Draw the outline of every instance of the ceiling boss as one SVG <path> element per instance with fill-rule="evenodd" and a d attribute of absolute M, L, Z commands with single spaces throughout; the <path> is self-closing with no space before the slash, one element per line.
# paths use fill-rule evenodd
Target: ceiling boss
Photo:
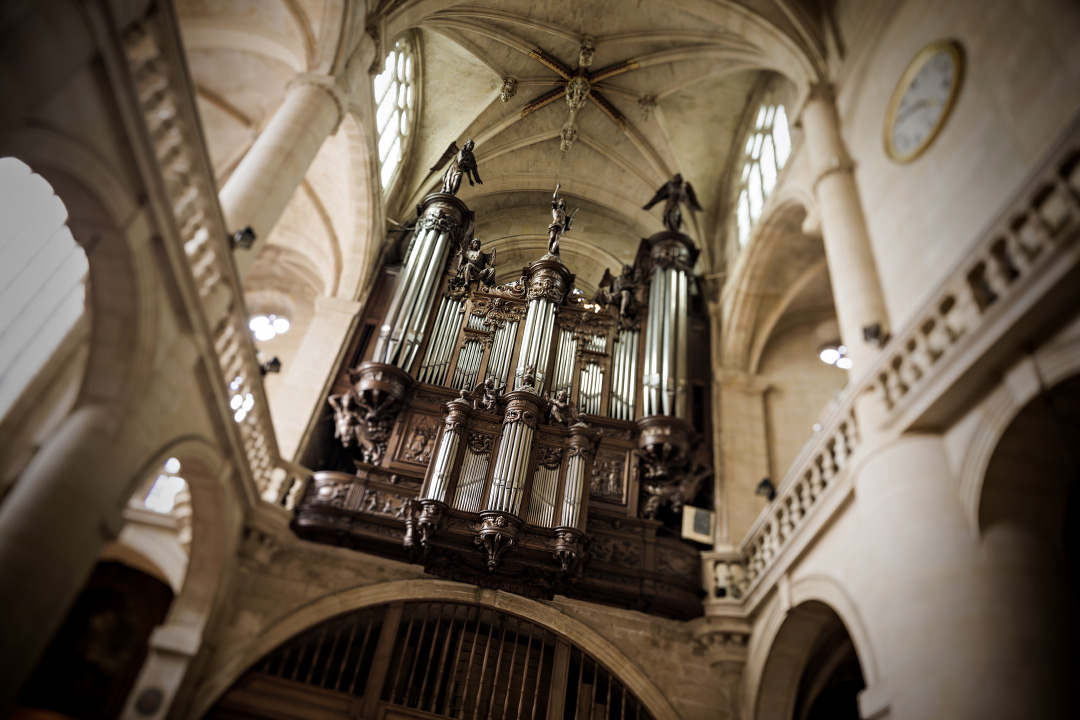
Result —
<path fill-rule="evenodd" d="M 604 80 L 638 68 L 638 61 L 632 58 L 593 72 L 587 70 L 592 64 L 595 47 L 594 38 L 586 35 L 580 42 L 577 69 L 572 70 L 540 48 L 536 48 L 529 53 L 531 57 L 558 74 L 565 82 L 562 86 L 526 104 L 520 114 L 524 117 L 560 98 L 565 96 L 569 110 L 569 115 L 560 132 L 561 139 L 560 148 L 564 151 L 569 150 L 577 136 L 576 116 L 590 99 L 621 129 L 625 131 L 626 125 L 622 115 L 601 93 L 598 84 Z"/>

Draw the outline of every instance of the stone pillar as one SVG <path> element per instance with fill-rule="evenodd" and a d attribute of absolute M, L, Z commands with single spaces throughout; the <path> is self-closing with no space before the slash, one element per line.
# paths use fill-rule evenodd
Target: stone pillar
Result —
<path fill-rule="evenodd" d="M 307 429 L 310 418 L 325 400 L 325 386 L 331 374 L 337 367 L 342 346 L 350 336 L 352 326 L 361 309 L 361 303 L 340 298 L 318 297 L 315 301 L 315 312 L 295 355 L 285 368 L 285 375 L 269 402 L 281 457 L 289 459 L 293 458 Z"/>
<path fill-rule="evenodd" d="M 202 636 L 199 629 L 170 625 L 163 625 L 155 628 L 148 642 L 149 648 L 148 655 L 125 703 L 121 716 L 121 720 L 154 720 L 165 717 L 170 709 L 190 664 L 201 646 Z"/>
<path fill-rule="evenodd" d="M 835 105 L 830 90 L 818 86 L 813 90 L 802 111 L 801 122 L 805 135 L 819 208 L 827 260 L 842 341 L 854 363 L 853 372 L 855 376 L 868 367 L 875 351 L 863 339 L 863 327 L 880 323 L 883 332 L 888 329 L 887 311 L 853 172 L 853 165 L 841 138 Z"/>
<path fill-rule="evenodd" d="M 329 135 L 335 130 L 347 111 L 345 96 L 331 76 L 304 74 L 296 77 L 290 84 L 284 101 L 221 190 L 220 200 L 229 233 L 250 225 L 256 234 L 256 241 L 250 250 L 237 250 L 234 255 L 241 277 L 247 274 L 295 191 L 299 187 L 316 155 Z"/>
<path fill-rule="evenodd" d="M 723 546 L 737 545 L 751 527 L 767 503 L 767 499 L 754 493 L 763 478 L 770 477 L 769 449 L 765 409 L 765 393 L 769 387 L 761 377 L 747 372 L 718 370 L 715 375 L 719 391 L 719 430 L 722 452 L 717 453 L 722 479 L 716 498 L 718 517 L 718 543 Z M 773 484 L 778 485 L 782 478 L 772 477 Z"/>
<path fill-rule="evenodd" d="M 1037 543 L 1016 528 L 994 527 L 982 538 L 966 522 L 940 435 L 906 435 L 883 446 L 855 467 L 857 536 L 851 546 L 856 568 L 848 588 L 866 623 L 880 672 L 882 688 L 875 687 L 874 699 L 861 697 L 863 717 L 873 716 L 887 702 L 890 718 L 897 720 L 958 720 L 1068 717 L 1064 704 L 1076 677 L 1070 677 L 1068 607 L 1060 573 L 1053 573 L 1053 553 L 1032 551 Z"/>
<path fill-rule="evenodd" d="M 111 413 L 103 406 L 90 406 L 74 411 L 35 455 L 0 505 L 0 616 L 5 619 L 4 637 L 0 645 L 0 666 L 6 670 L 0 685 L 0 712 L 8 708 L 22 684 L 31 673 L 94 566 L 105 541 L 116 537 L 122 524 L 120 496 L 130 475 L 125 468 L 119 467 Z"/>

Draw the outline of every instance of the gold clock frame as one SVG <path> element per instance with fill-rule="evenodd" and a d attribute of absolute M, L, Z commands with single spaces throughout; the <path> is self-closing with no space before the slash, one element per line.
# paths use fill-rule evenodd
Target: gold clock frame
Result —
<path fill-rule="evenodd" d="M 884 143 L 887 154 L 895 162 L 905 164 L 909 163 L 920 157 L 934 141 L 945 125 L 955 104 L 964 76 L 964 53 L 959 41 L 949 39 L 934 42 L 921 49 L 915 56 L 906 68 L 893 92 L 886 114 L 884 132 Z M 901 154 L 893 145 L 893 129 L 896 113 L 904 93 L 916 75 L 930 59 L 940 52 L 946 52 L 952 57 L 956 68 L 953 82 L 941 116 L 932 130 L 920 145 L 906 154 Z"/>

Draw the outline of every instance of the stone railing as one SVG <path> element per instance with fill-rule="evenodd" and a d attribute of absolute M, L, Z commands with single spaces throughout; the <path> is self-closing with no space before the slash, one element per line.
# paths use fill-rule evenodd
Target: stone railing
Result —
<path fill-rule="evenodd" d="M 1048 270 L 1062 270 L 1063 255 L 1080 227 L 1080 133 L 1076 131 L 1019 195 L 1020 199 L 997 221 L 974 247 L 963 262 L 901 333 L 891 340 L 870 374 L 869 384 L 881 401 L 885 425 L 892 423 L 923 390 L 945 362 L 956 356 L 992 315 L 1013 304 L 1033 278 L 1049 276 Z M 986 336 L 985 342 L 997 340 Z"/>
<path fill-rule="evenodd" d="M 838 475 L 844 470 L 860 441 L 853 407 L 854 395 L 847 393 L 829 421 L 806 446 L 777 489 L 776 495 L 755 523 L 735 553 L 707 553 L 703 555 L 705 582 L 709 600 L 740 601 L 756 588 L 778 557 L 834 488 Z"/>
<path fill-rule="evenodd" d="M 971 373 L 971 358 L 946 372 L 943 367 L 972 348 L 974 356 L 985 358 L 987 347 L 1000 342 L 1009 328 L 1023 325 L 1021 309 L 1042 301 L 1052 283 L 1061 283 L 1079 259 L 1072 246 L 1080 235 L 1080 125 L 1070 130 L 1049 159 L 1019 193 L 1017 202 L 995 222 L 905 329 L 891 338 L 874 364 L 859 381 L 845 391 L 826 426 L 810 440 L 778 488 L 777 493 L 735 552 L 703 552 L 702 573 L 711 613 L 724 614 L 723 605 L 737 605 L 756 591 L 767 576 L 778 568 L 778 558 L 807 525 L 823 526 L 837 506 L 833 490 L 861 441 L 854 408 L 860 396 L 871 400 L 860 407 L 873 413 L 872 425 L 902 433 L 961 375 Z M 1008 307 L 1014 315 L 997 322 Z M 920 407 L 911 411 L 916 397 Z"/>
<path fill-rule="evenodd" d="M 257 494 L 272 502 L 281 503 L 281 482 L 274 483 L 274 468 L 280 464 L 276 441 L 242 296 L 242 286 L 231 257 L 231 249 L 194 105 L 192 86 L 186 74 L 172 12 L 162 4 L 153 14 L 129 27 L 122 39 L 124 53 L 169 205 L 167 209 L 179 238 L 216 359 L 221 383 L 216 392 L 238 432 L 230 440 L 240 447 L 246 465 L 240 472 L 249 475 Z"/>

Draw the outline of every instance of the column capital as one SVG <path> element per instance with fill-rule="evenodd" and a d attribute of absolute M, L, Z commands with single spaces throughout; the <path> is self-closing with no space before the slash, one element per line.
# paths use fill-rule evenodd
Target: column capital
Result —
<path fill-rule="evenodd" d="M 308 86 L 316 87 L 325 91 L 334 103 L 338 111 L 337 118 L 334 124 L 334 132 L 346 116 L 349 105 L 346 94 L 341 88 L 336 77 L 318 73 L 300 73 L 292 78 L 287 85 L 287 91 L 291 92 L 298 88 Z"/>

